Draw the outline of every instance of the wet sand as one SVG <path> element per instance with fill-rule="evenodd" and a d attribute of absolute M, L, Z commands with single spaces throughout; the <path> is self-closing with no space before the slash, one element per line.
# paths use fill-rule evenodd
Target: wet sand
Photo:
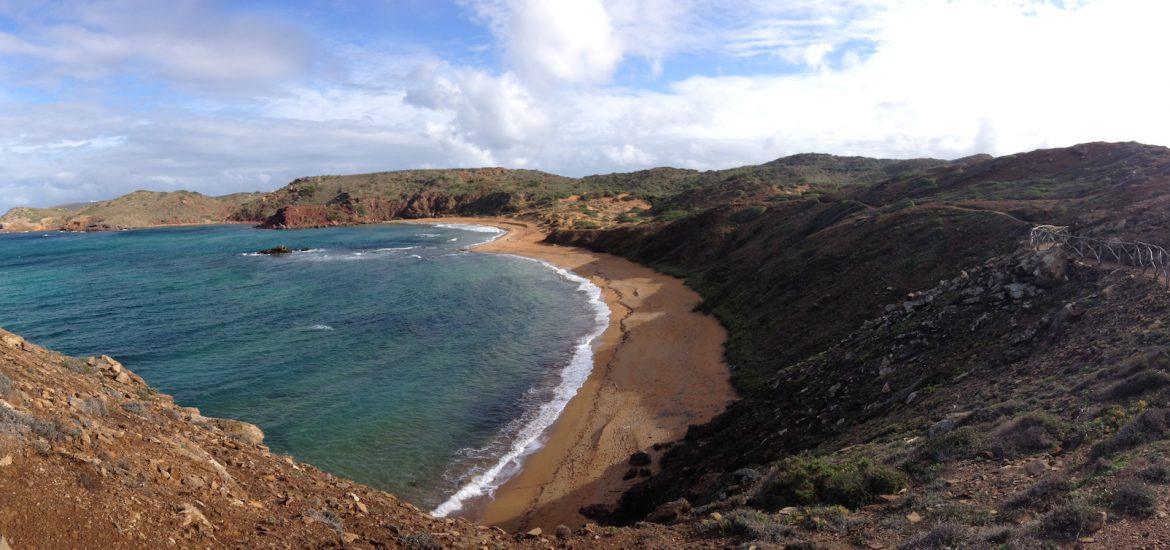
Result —
<path fill-rule="evenodd" d="M 468 518 L 514 531 L 540 527 L 550 533 L 559 523 L 578 528 L 586 519 L 577 512 L 583 505 L 614 502 L 639 479 L 621 480 L 630 467 L 627 462 L 631 454 L 642 449 L 657 457 L 651 446 L 683 438 L 688 425 L 706 422 L 736 398 L 722 354 L 727 331 L 713 318 L 693 311 L 701 298 L 682 281 L 616 256 L 578 248 L 543 244 L 544 233 L 530 223 L 500 218 L 446 218 L 410 221 L 426 223 L 465 223 L 496 226 L 509 231 L 503 237 L 474 249 L 479 252 L 514 254 L 542 260 L 577 273 L 600 287 L 611 313 L 609 326 L 595 345 L 594 370 L 549 432 L 545 446 L 527 458 L 520 473 L 503 485 L 489 502 L 473 503 L 468 509 Z"/>

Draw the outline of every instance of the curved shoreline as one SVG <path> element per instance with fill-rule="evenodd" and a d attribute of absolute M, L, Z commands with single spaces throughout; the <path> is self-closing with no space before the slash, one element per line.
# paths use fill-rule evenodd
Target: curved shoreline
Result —
<path fill-rule="evenodd" d="M 594 344 L 593 370 L 546 433 L 544 445 L 526 458 L 519 473 L 504 483 L 492 498 L 467 506 L 459 515 L 514 531 L 540 527 L 549 531 L 559 524 L 578 526 L 586 519 L 577 512 L 584 505 L 613 502 L 639 479 L 623 480 L 630 454 L 683 438 L 688 426 L 710 420 L 736 398 L 722 354 L 727 332 L 714 318 L 693 311 L 701 298 L 680 280 L 616 256 L 575 248 L 543 244 L 544 234 L 525 222 L 498 218 L 437 218 L 405 221 L 430 224 L 457 223 L 485 225 L 507 230 L 503 236 L 472 248 L 475 252 L 502 253 L 533 258 L 571 271 L 599 286 L 611 313 L 608 326 Z"/>

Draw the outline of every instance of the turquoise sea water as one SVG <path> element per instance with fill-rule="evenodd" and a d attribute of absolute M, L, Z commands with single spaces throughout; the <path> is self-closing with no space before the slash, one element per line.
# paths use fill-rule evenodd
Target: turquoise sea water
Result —
<path fill-rule="evenodd" d="M 383 488 L 428 509 L 457 510 L 462 501 L 496 485 L 516 467 L 516 458 L 552 420 L 589 371 L 589 341 L 602 328 L 605 315 L 594 286 L 542 263 L 510 256 L 466 253 L 465 247 L 493 238 L 491 231 L 423 225 L 386 225 L 274 232 L 233 225 L 91 233 L 0 234 L 0 326 L 47 347 L 78 356 L 110 354 L 182 405 L 199 407 L 205 415 L 241 419 L 260 425 L 273 452 L 284 452 L 336 474 Z M 279 244 L 312 249 L 281 257 L 255 255 L 254 251 Z"/>

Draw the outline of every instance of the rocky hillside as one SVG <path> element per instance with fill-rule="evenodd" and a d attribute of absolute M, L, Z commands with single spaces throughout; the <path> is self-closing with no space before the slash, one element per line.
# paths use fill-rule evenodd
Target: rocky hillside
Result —
<path fill-rule="evenodd" d="M 1074 263 L 1054 250 L 1037 257 L 1025 243 L 1033 224 L 1069 225 L 1073 234 L 1165 244 L 1166 202 L 1170 188 L 1170 150 L 1137 144 L 1090 144 L 998 158 L 966 159 L 803 200 L 712 207 L 677 220 L 597 231 L 561 230 L 548 240 L 618 253 L 684 277 L 705 296 L 703 306 L 730 327 L 728 356 L 744 398 L 707 426 L 696 427 L 664 456 L 661 473 L 627 494 L 620 509 L 591 509 L 595 517 L 621 523 L 639 520 L 659 506 L 683 498 L 700 509 L 753 514 L 754 536 L 803 521 L 826 542 L 918 548 L 1032 546 L 1039 540 L 1111 539 L 1116 547 L 1132 547 L 1130 524 L 1153 531 L 1165 492 L 1147 472 L 1159 469 L 1168 433 L 1160 422 L 1170 396 L 1160 392 L 1164 379 L 1162 318 L 1170 297 L 1157 283 L 1121 266 Z M 843 506 L 832 520 L 821 518 L 826 506 Z"/>
<path fill-rule="evenodd" d="M 782 158 L 765 164 L 718 171 L 706 171 L 660 168 L 629 173 L 589 176 L 578 180 L 536 171 L 493 168 L 458 170 L 416 170 L 347 176 L 321 176 L 298 179 L 283 188 L 246 203 L 232 218 L 238 221 L 262 220 L 261 228 L 319 227 L 449 215 L 514 215 L 534 219 L 554 228 L 601 228 L 675 218 L 713 206 L 810 197 L 849 186 L 870 183 L 914 171 L 953 164 L 936 160 L 890 160 L 806 154 Z"/>
<path fill-rule="evenodd" d="M 114 199 L 63 208 L 38 209 L 34 208 L 14 208 L 0 218 L 0 231 L 43 231 L 56 230 L 79 231 L 96 231 L 165 225 L 225 223 L 241 204 L 256 197 L 260 193 L 243 193 L 217 197 L 210 197 L 194 192 L 185 191 L 165 192 L 137 191 Z"/>

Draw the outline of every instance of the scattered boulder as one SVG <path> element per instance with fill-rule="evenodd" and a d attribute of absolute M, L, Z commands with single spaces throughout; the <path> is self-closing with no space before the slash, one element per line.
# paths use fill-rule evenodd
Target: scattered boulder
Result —
<path fill-rule="evenodd" d="M 643 451 L 639 451 L 632 454 L 631 455 L 628 461 L 629 464 L 636 467 L 647 466 L 651 464 L 652 460 L 651 456 L 647 453 Z"/>
<path fill-rule="evenodd" d="M 1024 260 L 1032 268 L 1028 271 L 1034 277 L 1033 284 L 1039 288 L 1048 289 L 1054 288 L 1068 280 L 1068 271 L 1071 259 L 1062 248 L 1053 248 L 1036 254 Z"/>
<path fill-rule="evenodd" d="M 614 514 L 615 510 L 613 505 L 597 503 L 585 506 L 579 509 L 580 514 L 585 517 L 604 523 Z"/>
<path fill-rule="evenodd" d="M 24 339 L 21 337 L 5 331 L 0 331 L 0 343 L 8 347 L 16 349 L 23 349 Z"/>
<path fill-rule="evenodd" d="M 197 530 L 211 530 L 212 526 L 199 509 L 192 504 L 186 503 L 179 506 L 178 513 L 182 519 L 181 528 L 191 528 Z"/>
<path fill-rule="evenodd" d="M 249 423 L 227 419 L 209 419 L 211 423 L 218 427 L 231 437 L 247 444 L 254 445 L 262 444 L 264 439 L 264 433 L 258 426 Z"/>
<path fill-rule="evenodd" d="M 96 362 L 99 370 L 107 371 L 111 377 L 118 375 L 123 371 L 124 367 L 120 362 L 107 355 L 101 355 Z"/>
<path fill-rule="evenodd" d="M 539 538 L 544 533 L 540 527 L 536 527 L 526 532 L 525 535 L 530 538 Z"/>
<path fill-rule="evenodd" d="M 555 527 L 555 535 L 557 539 L 562 540 L 566 540 L 570 538 L 572 534 L 571 529 L 567 526 L 562 524 Z"/>
<path fill-rule="evenodd" d="M 691 506 L 688 500 L 681 498 L 680 499 L 659 505 L 658 507 L 645 518 L 645 521 L 653 523 L 668 525 L 676 522 L 687 515 L 691 510 Z"/>

